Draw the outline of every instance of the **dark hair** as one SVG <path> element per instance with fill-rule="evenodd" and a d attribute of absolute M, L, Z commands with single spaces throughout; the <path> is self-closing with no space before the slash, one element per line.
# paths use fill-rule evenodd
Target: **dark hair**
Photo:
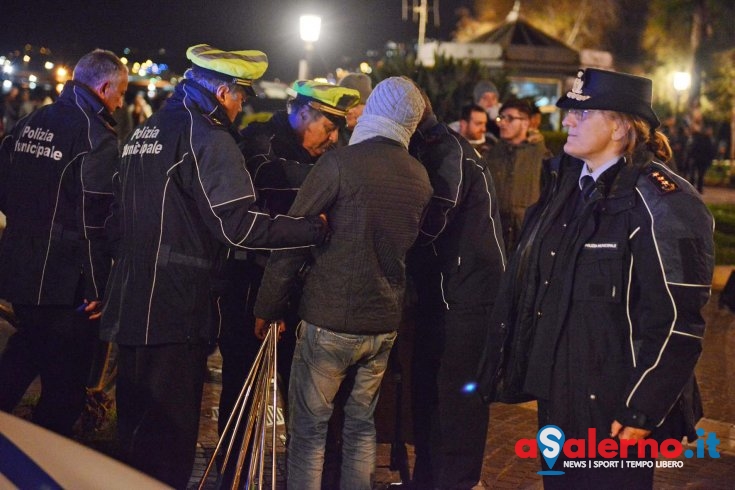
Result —
<path fill-rule="evenodd" d="M 469 104 L 462 107 L 460 114 L 460 120 L 469 122 L 471 119 L 471 114 L 474 112 L 486 113 L 484 108 L 476 104 Z"/>
<path fill-rule="evenodd" d="M 95 88 L 106 81 L 119 82 L 123 74 L 127 75 L 127 68 L 113 52 L 107 50 L 95 49 L 95 50 L 83 56 L 77 63 L 73 72 L 73 79 L 78 82 L 91 88 Z"/>
<path fill-rule="evenodd" d="M 530 118 L 534 112 L 533 107 L 532 109 L 531 104 L 528 100 L 520 99 L 512 99 L 503 103 L 498 113 L 502 113 L 504 110 L 513 108 L 524 114 Z"/>

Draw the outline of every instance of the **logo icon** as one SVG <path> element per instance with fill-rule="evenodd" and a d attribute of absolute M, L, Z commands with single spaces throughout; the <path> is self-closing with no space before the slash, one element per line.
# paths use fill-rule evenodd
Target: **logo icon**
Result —
<path fill-rule="evenodd" d="M 542 470 L 537 473 L 541 475 L 561 475 L 565 472 L 552 469 L 560 454 L 565 440 L 565 434 L 560 428 L 554 425 L 547 425 L 540 429 L 537 434 L 537 443 L 543 457 L 550 470 Z"/>

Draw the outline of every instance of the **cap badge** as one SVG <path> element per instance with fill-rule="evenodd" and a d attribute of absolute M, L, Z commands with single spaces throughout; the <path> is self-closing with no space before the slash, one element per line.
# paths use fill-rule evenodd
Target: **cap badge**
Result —
<path fill-rule="evenodd" d="M 591 97 L 587 95 L 583 95 L 582 91 L 584 82 L 582 78 L 584 71 L 579 70 L 576 78 L 573 84 L 572 90 L 566 93 L 568 98 L 580 101 L 585 101 Z"/>

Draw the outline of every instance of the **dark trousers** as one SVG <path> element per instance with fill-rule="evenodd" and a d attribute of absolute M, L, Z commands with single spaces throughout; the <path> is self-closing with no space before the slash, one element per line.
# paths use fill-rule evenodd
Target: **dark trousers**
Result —
<path fill-rule="evenodd" d="M 118 372 L 116 393 L 118 420 L 118 441 L 121 460 L 177 489 L 186 487 L 193 468 L 199 425 L 204 375 L 209 346 L 202 344 L 167 344 L 152 346 L 118 346 Z"/>
<path fill-rule="evenodd" d="M 72 436 L 72 428 L 84 408 L 85 391 L 98 334 L 98 321 L 90 321 L 86 315 L 77 311 L 71 306 L 38 306 L 16 304 L 13 309 L 19 322 L 19 328 L 10 338 L 0 361 L 0 410 L 11 412 L 16 406 L 35 377 L 40 375 L 41 385 L 41 395 L 33 413 L 34 423 L 65 436 Z"/>
<path fill-rule="evenodd" d="M 474 392 L 471 384 L 475 379 L 489 315 L 489 306 L 460 310 L 447 310 L 441 307 L 425 308 L 420 303 L 416 317 L 416 330 L 412 368 L 412 408 L 416 459 L 413 478 L 416 488 L 472 488 L 480 479 L 489 419 L 489 409 Z"/>
<path fill-rule="evenodd" d="M 655 459 L 650 457 L 638 458 L 637 453 L 637 446 L 632 446 L 627 459 L 615 458 L 608 459 L 600 457 L 589 459 L 582 458 L 574 460 L 584 462 L 586 466 L 574 468 L 565 467 L 564 462 L 567 458 L 562 451 L 551 469 L 542 457 L 542 471 L 550 470 L 564 471 L 562 475 L 543 475 L 544 488 L 548 490 L 584 490 L 588 489 L 605 490 L 631 489 L 636 490 L 649 490 L 653 488 L 654 468 L 631 468 L 627 466 L 627 462 L 638 461 L 651 461 L 655 466 Z M 550 409 L 550 403 L 545 400 L 538 400 L 538 411 L 539 429 L 545 425 L 556 424 L 555 419 Z M 565 439 L 579 439 L 586 440 L 588 434 L 574 434 L 565 432 Z M 598 428 L 598 432 L 600 438 L 606 437 L 606 430 Z M 595 466 L 601 462 L 608 465 L 615 464 L 615 467 Z"/>

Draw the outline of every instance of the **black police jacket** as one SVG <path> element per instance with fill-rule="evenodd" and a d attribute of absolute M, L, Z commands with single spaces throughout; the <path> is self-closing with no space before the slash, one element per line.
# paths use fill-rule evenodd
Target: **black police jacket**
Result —
<path fill-rule="evenodd" d="M 486 400 L 517 401 L 536 397 L 550 402 L 553 420 L 564 430 L 583 435 L 590 426 L 607 432 L 613 419 L 632 426 L 662 431 L 671 437 L 694 436 L 693 425 L 702 410 L 692 382 L 694 367 L 700 354 L 705 325 L 700 311 L 709 298 L 714 259 L 712 217 L 691 185 L 648 156 L 631 163 L 619 162 L 611 173 L 613 179 L 598 179 L 598 188 L 577 221 L 571 239 L 555 253 L 559 266 L 552 278 L 537 277 L 541 261 L 550 259 L 539 254 L 539 244 L 554 224 L 578 184 L 581 162 L 564 155 L 549 164 L 551 177 L 538 203 L 528 211 L 519 246 L 511 261 L 495 307 L 480 374 L 480 390 Z M 544 287 L 555 301 L 539 301 Z"/>
<path fill-rule="evenodd" d="M 248 125 L 243 132 L 239 145 L 246 159 L 246 164 L 253 179 L 254 185 L 258 192 L 258 204 L 260 208 L 274 215 L 287 213 L 295 198 L 300 187 L 316 161 L 302 145 L 289 123 L 287 111 L 277 111 L 268 122 L 255 122 Z"/>
<path fill-rule="evenodd" d="M 491 173 L 486 162 L 465 139 L 432 117 L 422 123 L 412 138 L 409 150 L 426 168 L 434 193 L 427 209 L 415 247 L 409 253 L 409 272 L 414 279 L 416 289 L 422 297 L 436 298 L 448 309 L 493 305 L 505 264 L 504 248 L 497 196 Z"/>
<path fill-rule="evenodd" d="M 125 345 L 145 345 L 206 340 L 211 342 L 216 335 L 214 294 L 212 288 L 224 256 L 225 246 L 243 249 L 263 249 L 300 247 L 322 242 L 326 231 L 318 217 L 294 218 L 282 215 L 274 218 L 252 207 L 256 194 L 242 155 L 229 129 L 229 122 L 223 109 L 210 92 L 192 80 L 183 80 L 162 109 L 133 131 L 123 147 L 119 171 L 115 176 L 115 217 L 120 233 L 120 249 L 112 272 L 109 299 L 102 318 L 103 337 Z"/>
<path fill-rule="evenodd" d="M 0 296 L 14 303 L 44 305 L 71 305 L 82 297 L 91 300 L 103 299 L 111 262 L 105 229 L 112 199 L 112 177 L 117 156 L 117 140 L 113 127 L 115 123 L 98 96 L 85 86 L 69 80 L 57 101 L 34 112 L 19 122 L 0 146 L 0 209 L 7 217 L 7 226 L 0 243 Z"/>

